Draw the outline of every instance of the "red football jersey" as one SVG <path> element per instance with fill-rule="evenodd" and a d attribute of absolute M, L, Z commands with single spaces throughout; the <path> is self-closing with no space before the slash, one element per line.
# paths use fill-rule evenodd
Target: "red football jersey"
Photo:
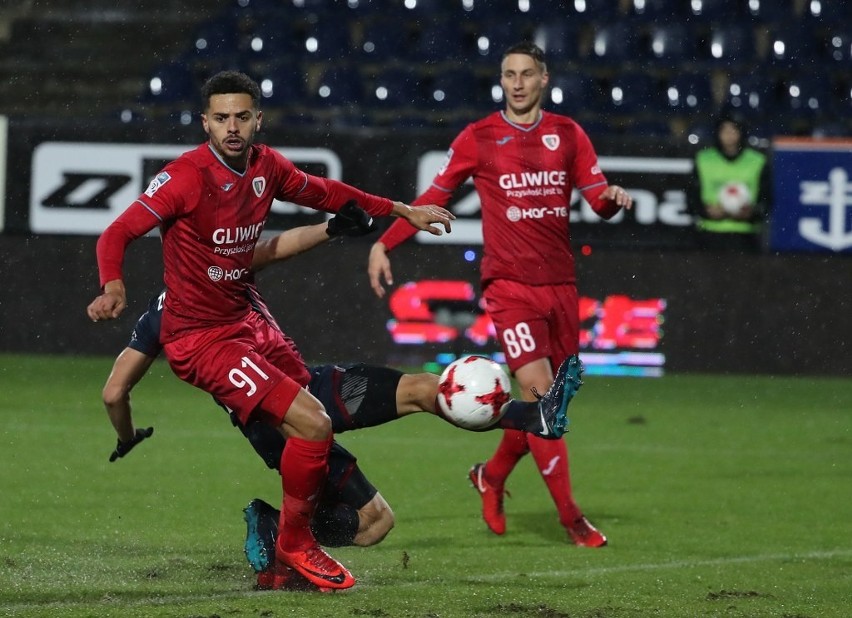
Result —
<path fill-rule="evenodd" d="M 598 165 L 597 156 L 588 137 L 579 125 L 568 117 L 543 111 L 538 122 L 528 126 L 511 123 L 503 112 L 497 112 L 466 127 L 451 144 L 445 164 L 434 179 L 431 187 L 414 201 L 414 205 L 438 204 L 445 207 L 455 190 L 471 176 L 481 202 L 484 247 L 481 268 L 482 284 L 497 278 L 516 280 L 535 285 L 575 282 L 574 259 L 570 244 L 569 209 L 572 190 L 576 187 L 599 214 L 607 218 L 613 216 L 618 210 L 613 201 L 598 199 L 608 184 Z M 417 231 L 403 220 L 391 226 L 379 240 L 391 249 L 411 236 Z"/>
<path fill-rule="evenodd" d="M 238 321 L 250 310 L 245 287 L 253 281 L 250 269 L 253 252 L 275 198 L 333 213 L 351 198 L 372 215 L 388 215 L 393 207 L 391 200 L 370 195 L 343 183 L 306 174 L 275 150 L 263 145 L 252 145 L 245 172 L 240 173 L 229 167 L 208 144 L 203 144 L 167 165 L 153 180 L 146 191 L 107 229 L 98 241 L 98 260 L 101 283 L 122 278 L 121 269 L 125 249 L 129 242 L 160 225 L 163 240 L 164 278 L 167 291 L 160 340 L 169 342 L 188 330 Z"/>

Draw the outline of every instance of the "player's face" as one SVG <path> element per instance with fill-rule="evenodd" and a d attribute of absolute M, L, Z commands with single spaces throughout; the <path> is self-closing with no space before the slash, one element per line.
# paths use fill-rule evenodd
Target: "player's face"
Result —
<path fill-rule="evenodd" d="M 739 147 L 742 136 L 740 129 L 735 123 L 726 121 L 721 123 L 718 134 L 719 143 L 725 152 L 736 152 Z"/>
<path fill-rule="evenodd" d="M 536 62 L 531 56 L 524 54 L 510 54 L 503 61 L 501 68 L 501 84 L 507 104 L 507 112 L 512 119 L 528 122 L 534 121 L 539 109 L 544 89 L 548 81 L 548 74 Z"/>
<path fill-rule="evenodd" d="M 261 127 L 262 113 L 254 107 L 250 94 L 239 94 L 218 94 L 210 96 L 206 112 L 202 116 L 202 123 L 211 145 L 227 164 L 242 171 L 246 167 L 248 148 L 253 142 L 256 131 Z"/>

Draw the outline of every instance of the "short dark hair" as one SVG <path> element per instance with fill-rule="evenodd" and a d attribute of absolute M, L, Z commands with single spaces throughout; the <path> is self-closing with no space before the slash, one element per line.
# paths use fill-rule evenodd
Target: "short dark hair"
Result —
<path fill-rule="evenodd" d="M 202 108 L 207 109 L 211 96 L 221 94 L 249 94 L 255 108 L 259 107 L 261 92 L 257 83 L 250 77 L 242 72 L 231 70 L 226 70 L 215 74 L 206 81 L 201 88 Z"/>
<path fill-rule="evenodd" d="M 546 64 L 545 53 L 541 47 L 530 41 L 524 41 L 512 45 L 503 52 L 502 61 L 511 54 L 518 54 L 527 55 L 533 58 L 543 72 L 547 71 Z"/>

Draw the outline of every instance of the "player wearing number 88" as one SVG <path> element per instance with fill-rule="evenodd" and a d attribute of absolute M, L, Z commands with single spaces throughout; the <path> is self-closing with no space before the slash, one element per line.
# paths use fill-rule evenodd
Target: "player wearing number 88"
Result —
<path fill-rule="evenodd" d="M 481 203 L 483 247 L 480 275 L 486 310 L 493 322 L 510 371 L 519 384 L 522 398 L 536 402 L 535 393 L 547 393 L 554 380 L 567 385 L 560 371 L 564 362 L 579 353 L 579 304 L 570 232 L 571 195 L 575 189 L 598 215 L 607 220 L 633 204 L 625 189 L 607 183 L 588 135 L 573 119 L 541 109 L 549 77 L 543 50 L 529 41 L 509 47 L 502 56 L 500 79 L 506 107 L 466 126 L 453 141 L 444 163 L 429 188 L 412 203 L 448 205 L 454 192 L 471 177 Z M 549 440 L 508 429 L 489 462 L 475 466 L 470 478 L 483 500 L 483 517 L 491 530 L 500 535 L 506 530 L 503 509 L 504 485 L 517 462 L 530 451 L 558 509 L 560 520 L 573 544 L 600 547 L 607 539 L 587 522 L 572 496 L 565 440 Z M 417 232 L 410 225 L 394 223 L 371 248 L 368 270 L 372 288 L 380 298 L 385 292 L 383 284 L 393 284 L 388 253 Z M 578 373 L 579 364 L 565 367 Z"/>

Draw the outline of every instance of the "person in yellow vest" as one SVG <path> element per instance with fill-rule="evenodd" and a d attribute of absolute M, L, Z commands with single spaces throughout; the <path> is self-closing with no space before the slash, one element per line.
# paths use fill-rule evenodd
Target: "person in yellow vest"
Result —
<path fill-rule="evenodd" d="M 766 154 L 748 146 L 746 128 L 741 120 L 733 116 L 723 116 L 716 125 L 715 145 L 701 150 L 695 155 L 695 188 L 691 204 L 696 225 L 699 247 L 707 249 L 720 249 L 759 253 L 764 247 L 764 227 L 771 203 L 768 160 Z"/>

